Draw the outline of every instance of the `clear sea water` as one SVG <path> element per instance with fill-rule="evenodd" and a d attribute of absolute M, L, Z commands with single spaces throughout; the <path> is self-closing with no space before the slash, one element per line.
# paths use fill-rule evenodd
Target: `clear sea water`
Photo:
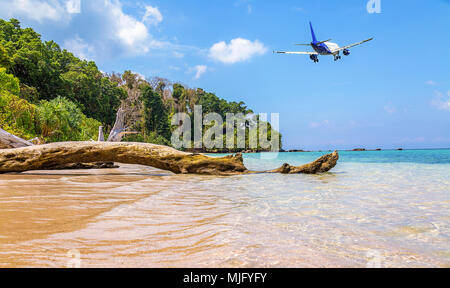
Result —
<path fill-rule="evenodd" d="M 16 174 L 0 175 L 0 266 L 66 266 L 74 263 L 74 256 L 82 267 L 124 266 L 175 267 L 434 267 L 450 267 L 450 150 L 406 150 L 394 151 L 341 152 L 338 164 L 331 172 L 320 175 L 296 175 L 260 174 L 225 177 L 190 175 L 178 175 L 144 166 L 122 165 L 120 169 L 84 171 L 39 171 Z M 244 154 L 245 165 L 252 170 L 266 170 L 276 168 L 286 162 L 292 165 L 302 165 L 326 153 Z"/>

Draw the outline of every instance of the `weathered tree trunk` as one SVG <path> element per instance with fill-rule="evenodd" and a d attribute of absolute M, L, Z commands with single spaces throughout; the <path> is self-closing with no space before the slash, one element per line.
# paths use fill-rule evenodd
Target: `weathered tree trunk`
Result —
<path fill-rule="evenodd" d="M 103 126 L 99 126 L 99 130 L 98 139 L 99 142 L 103 142 L 105 141 L 104 136 L 103 130 Z"/>
<path fill-rule="evenodd" d="M 259 173 L 247 170 L 243 163 L 242 154 L 233 155 L 220 158 L 210 157 L 204 155 L 182 152 L 166 146 L 143 143 L 92 142 L 63 142 L 22 148 L 0 150 L 0 173 L 13 172 L 22 172 L 32 170 L 40 170 L 53 169 L 62 165 L 75 163 L 104 162 L 114 162 L 145 165 L 177 173 L 185 173 L 215 175 L 231 175 L 251 173 Z M 266 172 L 273 173 L 320 173 L 328 171 L 336 165 L 338 158 L 338 152 L 323 156 L 314 162 L 298 167 L 294 167 L 284 164 L 281 168 Z"/>
<path fill-rule="evenodd" d="M 121 107 L 120 107 L 117 112 L 116 116 L 116 120 L 107 140 L 107 142 L 120 142 L 125 134 L 138 134 L 138 132 L 125 131 L 129 128 L 125 126 L 125 110 Z"/>
<path fill-rule="evenodd" d="M 32 146 L 34 145 L 31 141 L 27 141 L 21 138 L 7 132 L 7 131 L 0 129 L 0 149 L 6 149 L 26 147 Z M 97 162 L 95 163 L 72 163 L 51 167 L 48 168 L 51 170 L 63 170 L 84 169 L 97 169 L 116 168 L 120 168 L 112 162 Z M 100 125 L 99 132 L 102 127 Z"/>
<path fill-rule="evenodd" d="M 327 172 L 336 166 L 339 156 L 337 151 L 330 154 L 324 155 L 312 162 L 304 165 L 295 167 L 288 164 L 283 164 L 280 168 L 266 172 L 274 173 L 291 174 L 300 174 L 298 173 L 307 174 L 315 174 Z"/>
<path fill-rule="evenodd" d="M 126 129 L 124 122 L 125 122 L 125 116 L 123 108 L 119 108 L 116 115 L 116 120 L 107 140 L 109 142 L 120 142 L 123 136 L 123 133 Z"/>
<path fill-rule="evenodd" d="M 2 129 L 0 129 L 0 149 L 17 148 L 31 146 L 34 144 L 30 142 L 11 134 L 6 131 Z"/>
<path fill-rule="evenodd" d="M 119 108 L 117 112 L 116 117 L 115 123 L 111 131 L 107 140 L 109 142 L 120 142 L 122 137 L 121 132 L 123 132 L 125 128 L 124 125 L 125 117 L 123 108 Z"/>

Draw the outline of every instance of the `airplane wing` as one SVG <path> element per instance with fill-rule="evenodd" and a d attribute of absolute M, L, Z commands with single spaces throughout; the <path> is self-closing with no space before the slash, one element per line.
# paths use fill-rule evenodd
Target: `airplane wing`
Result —
<path fill-rule="evenodd" d="M 352 47 L 363 44 L 364 43 L 372 40 L 375 38 L 372 38 L 356 43 L 342 47 L 339 48 L 333 51 L 334 52 L 342 51 L 342 50 L 351 48 Z"/>
<path fill-rule="evenodd" d="M 285 54 L 290 54 L 305 55 L 318 55 L 318 53 L 316 52 L 292 52 L 278 51 L 274 51 L 274 53 Z"/>

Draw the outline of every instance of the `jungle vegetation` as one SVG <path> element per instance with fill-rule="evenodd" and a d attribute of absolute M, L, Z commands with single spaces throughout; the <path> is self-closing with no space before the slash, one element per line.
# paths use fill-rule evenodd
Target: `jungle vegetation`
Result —
<path fill-rule="evenodd" d="M 42 41 L 41 36 L 31 28 L 22 28 L 18 19 L 0 20 L 0 128 L 28 140 L 36 139 L 41 143 L 68 141 L 97 140 L 98 126 L 103 126 L 107 135 L 114 124 L 117 110 L 121 107 L 126 113 L 126 127 L 138 133 L 127 136 L 124 140 L 170 145 L 171 133 L 175 127 L 171 127 L 171 117 L 179 111 L 192 116 L 195 105 L 202 105 L 204 113 L 216 112 L 225 119 L 227 113 L 241 113 L 245 115 L 254 112 L 242 102 L 229 102 L 199 88 L 193 88 L 158 77 L 147 80 L 129 70 L 122 73 L 102 73 L 94 62 L 80 59 L 53 41 Z"/>

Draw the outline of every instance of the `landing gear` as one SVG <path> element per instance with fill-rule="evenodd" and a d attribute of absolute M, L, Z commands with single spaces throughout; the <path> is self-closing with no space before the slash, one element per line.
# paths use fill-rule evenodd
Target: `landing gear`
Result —
<path fill-rule="evenodd" d="M 336 61 L 342 58 L 341 57 L 340 55 L 335 55 L 334 57 L 334 61 Z"/>
<path fill-rule="evenodd" d="M 313 61 L 315 62 L 313 63 L 318 63 L 319 61 L 318 56 L 316 55 L 310 55 L 310 59 Z"/>

